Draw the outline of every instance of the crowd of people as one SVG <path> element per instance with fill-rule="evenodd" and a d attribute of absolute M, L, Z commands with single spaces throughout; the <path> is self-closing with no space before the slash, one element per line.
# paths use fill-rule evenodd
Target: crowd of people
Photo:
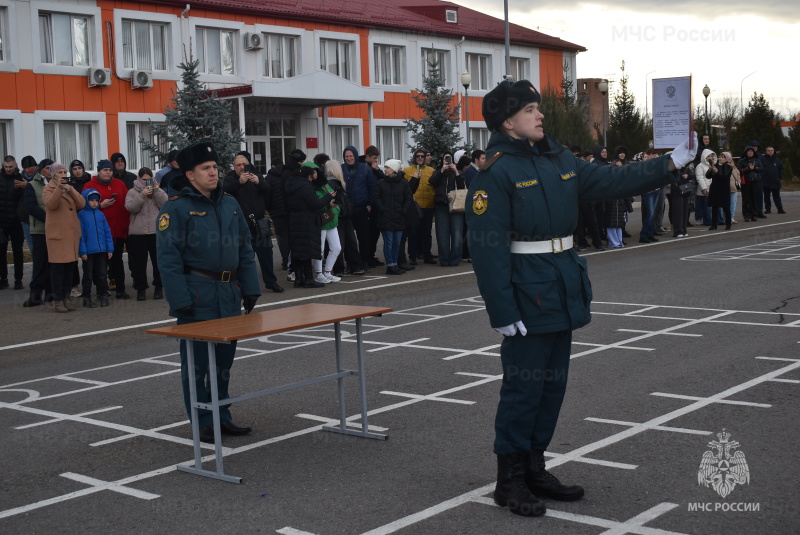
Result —
<path fill-rule="evenodd" d="M 754 222 L 772 213 L 772 201 L 778 214 L 785 214 L 780 196 L 781 180 L 784 173 L 783 164 L 770 145 L 763 154 L 759 152 L 759 142 L 752 139 L 737 161 L 729 151 L 717 153 L 710 148 L 710 136 L 703 135 L 694 160 L 679 170 L 680 180 L 675 184 L 667 185 L 641 195 L 641 227 L 638 243 L 653 243 L 671 230 L 664 225 L 666 215 L 674 238 L 688 237 L 688 227 L 703 226 L 716 231 L 722 224 L 727 231 L 737 222 L 735 217 L 738 195 L 742 198 L 741 214 L 743 222 Z M 635 237 L 627 231 L 628 214 L 633 212 L 633 197 L 609 201 L 581 202 L 575 237 L 576 249 L 582 251 L 592 247 L 596 250 L 625 247 L 628 243 L 623 239 Z M 597 146 L 590 152 L 583 152 L 580 147 L 574 145 L 571 149 L 575 157 L 599 166 L 621 166 L 658 157 L 659 152 L 651 148 L 633 155 L 623 146 L 617 146 L 610 155 L 605 147 Z"/>
<path fill-rule="evenodd" d="M 285 162 L 274 158 L 265 177 L 253 167 L 250 153 L 243 151 L 236 155 L 232 169 L 219 180 L 222 190 L 237 200 L 248 225 L 265 288 L 277 293 L 283 292 L 273 266 L 273 236 L 288 280 L 301 288 L 321 288 L 348 275 L 357 276 L 386 265 L 386 275 L 398 276 L 414 269 L 419 261 L 444 267 L 455 266 L 468 259 L 463 205 L 452 209 L 451 197 L 457 189 L 464 193 L 485 159 L 484 151 L 444 153 L 433 164 L 434 156 L 424 149 L 415 150 L 408 166 L 393 158 L 379 164 L 380 150 L 368 145 L 362 157 L 354 146 L 347 146 L 338 161 L 320 153 L 310 159 L 298 148 L 289 153 Z M 109 307 L 109 298 L 130 299 L 127 287 L 129 270 L 137 301 L 147 300 L 149 287 L 153 286 L 152 299 L 164 299 L 164 289 L 157 258 L 158 213 L 170 197 L 177 194 L 173 180 L 184 175 L 177 161 L 177 149 L 167 155 L 168 164 L 156 172 L 144 166 L 135 174 L 127 170 L 125 155 L 118 153 L 96 163 L 96 176 L 89 175 L 83 162 L 75 159 L 68 166 L 46 159 L 37 162 L 33 156 L 25 156 L 18 165 L 14 156 L 5 156 L 0 191 L 0 218 L 2 242 L 10 241 L 14 262 L 14 290 L 23 290 L 23 244 L 26 239 L 34 266 L 25 307 L 35 307 L 51 301 L 56 312 L 74 312 L 73 298 L 82 298 L 83 308 Z M 1 264 L 0 289 L 9 288 L 7 263 Z M 438 250 L 434 255 L 432 231 L 435 219 Z M 378 238 L 383 240 L 383 262 L 377 258 Z M 122 255 L 127 252 L 127 269 Z"/>

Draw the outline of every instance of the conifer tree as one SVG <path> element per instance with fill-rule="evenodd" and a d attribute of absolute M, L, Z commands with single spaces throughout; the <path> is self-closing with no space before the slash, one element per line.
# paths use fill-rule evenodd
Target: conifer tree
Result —
<path fill-rule="evenodd" d="M 405 117 L 405 122 L 407 129 L 414 141 L 415 145 L 408 145 L 412 152 L 418 148 L 423 148 L 431 152 L 434 159 L 439 159 L 444 152 L 457 150 L 461 144 L 461 137 L 459 131 L 459 116 L 460 106 L 454 104 L 452 90 L 444 88 L 444 81 L 440 75 L 439 61 L 429 61 L 429 75 L 423 78 L 423 89 L 419 89 L 411 96 L 422 113 L 422 117 L 418 120 L 410 117 Z"/>
<path fill-rule="evenodd" d="M 151 153 L 159 161 L 166 161 L 167 152 L 173 148 L 182 149 L 196 142 L 207 141 L 213 144 L 220 158 L 219 164 L 223 170 L 230 167 L 243 139 L 243 132 L 230 130 L 230 102 L 221 100 L 209 92 L 206 86 L 199 81 L 198 61 L 189 56 L 179 65 L 183 87 L 171 96 L 172 105 L 165 106 L 165 123 L 153 124 L 152 131 L 157 143 L 140 137 L 139 141 L 143 148 Z"/>
<path fill-rule="evenodd" d="M 614 101 L 609 113 L 609 124 L 607 134 L 607 140 L 609 152 L 609 159 L 614 159 L 610 156 L 613 148 L 621 145 L 627 148 L 629 157 L 641 151 L 647 150 L 650 141 L 645 123 L 640 111 L 636 107 L 635 98 L 628 87 L 628 77 L 625 73 L 625 63 L 623 60 L 621 68 L 622 74 L 618 91 L 614 97 Z"/>
<path fill-rule="evenodd" d="M 775 111 L 771 109 L 768 102 L 763 95 L 754 92 L 741 120 L 735 129 L 729 135 L 729 145 L 733 155 L 737 155 L 742 153 L 750 140 L 757 140 L 760 144 L 759 152 L 763 153 L 767 146 L 773 146 L 776 151 L 781 151 L 786 142 L 779 124 Z"/>
<path fill-rule="evenodd" d="M 541 110 L 545 117 L 543 121 L 546 133 L 555 140 L 565 146 L 570 147 L 575 145 L 579 146 L 584 150 L 591 150 L 593 143 L 592 134 L 583 115 L 583 104 L 581 100 L 576 94 L 573 87 L 573 82 L 569 76 L 569 64 L 565 61 L 563 67 L 564 74 L 559 91 L 549 87 L 542 91 L 542 97 Z"/>

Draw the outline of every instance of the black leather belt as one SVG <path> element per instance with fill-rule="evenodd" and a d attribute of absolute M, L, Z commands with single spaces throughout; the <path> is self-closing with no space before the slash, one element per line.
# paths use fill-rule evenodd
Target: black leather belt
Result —
<path fill-rule="evenodd" d="M 237 280 L 237 273 L 235 270 L 231 271 L 224 271 L 220 272 L 212 271 L 186 266 L 184 270 L 185 275 L 186 274 L 220 281 L 225 283 L 232 282 Z"/>

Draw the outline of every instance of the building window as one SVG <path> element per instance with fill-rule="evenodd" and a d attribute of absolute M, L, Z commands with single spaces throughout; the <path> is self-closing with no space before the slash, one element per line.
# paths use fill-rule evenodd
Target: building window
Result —
<path fill-rule="evenodd" d="M 333 74 L 352 81 L 354 74 L 352 65 L 353 61 L 354 42 L 350 41 L 346 41 L 327 39 L 320 39 L 320 68 Z"/>
<path fill-rule="evenodd" d="M 62 162 L 70 162 L 76 159 L 84 162 L 87 166 L 87 170 L 94 165 L 96 158 L 96 123 L 90 122 L 66 121 L 46 121 L 43 123 L 44 129 L 44 154 L 55 161 Z"/>
<path fill-rule="evenodd" d="M 41 63 L 65 66 L 89 66 L 89 17 L 85 16 L 56 13 L 39 13 Z"/>
<path fill-rule="evenodd" d="M 330 146 L 330 150 L 336 159 L 343 153 L 345 147 L 350 146 L 356 146 L 358 139 L 358 126 L 342 125 L 331 125 L 329 128 L 331 141 Z"/>
<path fill-rule="evenodd" d="M 264 76 L 271 78 L 289 78 L 297 75 L 297 56 L 296 49 L 297 37 L 288 35 L 269 34 L 265 34 L 266 46 L 264 66 Z"/>
<path fill-rule="evenodd" d="M 5 8 L 0 7 L 0 62 L 8 62 L 7 54 L 8 56 L 7 45 L 7 40 L 6 36 L 7 34 L 6 25 L 8 17 L 7 12 Z"/>
<path fill-rule="evenodd" d="M 467 53 L 466 56 L 466 62 L 467 68 L 472 77 L 472 83 L 471 88 L 475 90 L 488 90 L 491 76 L 491 59 L 490 55 L 474 54 Z"/>
<path fill-rule="evenodd" d="M 527 80 L 529 76 L 528 60 L 523 58 L 511 58 L 510 64 L 511 70 L 510 74 L 513 76 L 514 81 Z"/>
<path fill-rule="evenodd" d="M 122 24 L 122 41 L 124 64 L 124 68 L 152 71 L 167 71 L 167 56 L 168 30 L 166 24 L 124 20 Z"/>
<path fill-rule="evenodd" d="M 11 151 L 9 135 L 10 131 L 10 126 L 8 121 L 0 121 L 0 153 L 4 156 L 9 154 L 13 151 Z"/>
<path fill-rule="evenodd" d="M 280 158 L 286 162 L 289 153 L 297 147 L 296 130 L 296 121 L 289 119 L 270 119 L 268 123 L 269 147 L 270 148 L 269 159 Z"/>
<path fill-rule="evenodd" d="M 377 146 L 384 161 L 388 159 L 398 159 L 404 162 L 407 160 L 408 152 L 405 147 L 406 131 L 405 127 L 376 127 Z"/>
<path fill-rule="evenodd" d="M 489 130 L 485 128 L 470 128 L 470 140 L 478 149 L 484 150 L 488 145 L 490 134 Z"/>
<path fill-rule="evenodd" d="M 438 69 L 439 78 L 440 78 L 445 86 L 447 86 L 447 74 L 449 71 L 449 52 L 447 51 L 423 48 L 421 61 L 423 78 L 431 77 L 432 72 L 436 69 Z"/>
<path fill-rule="evenodd" d="M 139 141 L 142 138 L 157 145 L 160 151 L 165 153 L 168 152 L 167 143 L 154 135 L 153 128 L 158 124 L 164 123 L 139 122 L 126 122 L 127 146 L 127 167 L 131 169 L 138 169 L 142 167 L 148 167 L 154 170 L 159 166 L 160 162 L 148 151 L 144 151 Z"/>
<path fill-rule="evenodd" d="M 381 85 L 404 85 L 405 81 L 403 76 L 405 64 L 405 47 L 386 45 L 374 45 L 374 63 L 375 83 Z"/>
<path fill-rule="evenodd" d="M 207 74 L 222 75 L 235 75 L 235 37 L 237 32 L 230 30 L 223 30 L 211 28 L 196 28 L 196 48 L 199 72 Z"/>

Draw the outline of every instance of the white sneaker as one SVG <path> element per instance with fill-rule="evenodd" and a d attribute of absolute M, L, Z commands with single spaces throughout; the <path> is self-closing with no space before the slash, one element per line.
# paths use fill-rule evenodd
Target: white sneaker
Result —
<path fill-rule="evenodd" d="M 287 275 L 287 281 L 290 282 L 295 282 L 295 273 L 293 272 L 289 272 Z"/>
<path fill-rule="evenodd" d="M 321 273 L 317 273 L 314 278 L 315 282 L 320 283 L 327 284 L 331 282 L 332 281 L 328 279 Z"/>
<path fill-rule="evenodd" d="M 76 286 L 72 288 L 70 295 L 70 297 L 76 298 L 82 296 L 82 291 L 81 287 L 77 286 Z"/>
<path fill-rule="evenodd" d="M 341 277 L 335 276 L 330 273 L 332 272 L 325 272 L 323 275 L 328 281 L 333 282 L 337 282 L 341 281 Z"/>

